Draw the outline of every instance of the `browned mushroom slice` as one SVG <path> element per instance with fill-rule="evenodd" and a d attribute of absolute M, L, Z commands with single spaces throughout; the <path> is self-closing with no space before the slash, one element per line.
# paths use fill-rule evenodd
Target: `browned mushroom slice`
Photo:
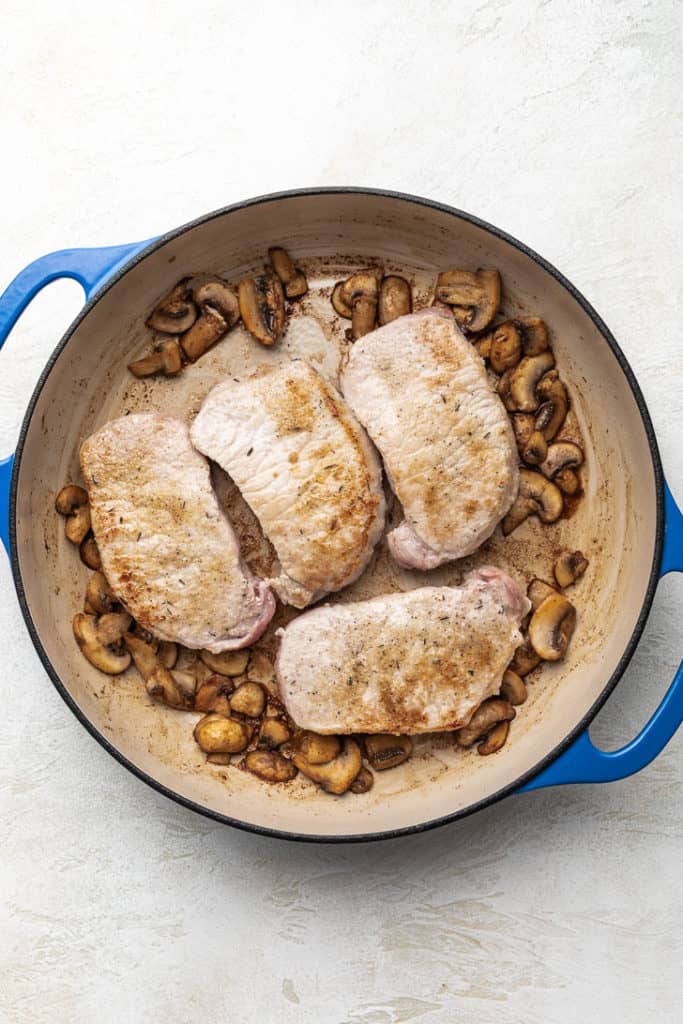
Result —
<path fill-rule="evenodd" d="M 563 552 L 554 564 L 554 575 L 557 582 L 560 587 L 565 588 L 576 582 L 577 579 L 584 574 L 588 566 L 588 561 L 580 550 L 572 552 Z"/>
<path fill-rule="evenodd" d="M 208 305 L 203 307 L 202 314 L 182 337 L 180 343 L 184 353 L 189 362 L 194 363 L 217 342 L 222 338 L 229 329 L 228 324 L 223 315 L 216 309 Z"/>
<path fill-rule="evenodd" d="M 486 361 L 490 358 L 493 336 L 493 332 L 488 332 L 484 334 L 472 339 L 472 343 L 475 348 L 482 359 Z"/>
<path fill-rule="evenodd" d="M 505 407 L 509 412 L 514 411 L 516 407 L 511 396 L 511 387 L 512 375 L 517 371 L 512 368 L 505 371 L 498 382 L 497 391 Z"/>
<path fill-rule="evenodd" d="M 522 328 L 523 336 L 522 340 L 524 356 L 534 356 L 546 351 L 549 347 L 549 342 L 547 326 L 541 318 L 535 317 L 518 318 L 518 322 Z"/>
<path fill-rule="evenodd" d="M 294 265 L 286 249 L 279 247 L 271 247 L 268 251 L 269 258 L 275 272 L 283 285 L 285 296 L 290 300 L 303 296 L 308 290 L 307 280 L 303 272 Z"/>
<path fill-rule="evenodd" d="M 276 751 L 262 749 L 251 751 L 245 755 L 244 768 L 264 781 L 271 783 L 284 783 L 292 780 L 297 774 L 297 768 L 292 762 Z"/>
<path fill-rule="evenodd" d="M 561 472 L 566 469 L 575 469 L 582 465 L 584 458 L 583 450 L 573 442 L 565 441 L 560 441 L 550 445 L 547 450 L 547 454 L 540 467 L 542 472 L 550 479 L 554 479 Z"/>
<path fill-rule="evenodd" d="M 520 705 L 526 701 L 527 697 L 527 689 L 522 677 L 509 668 L 504 674 L 500 690 L 500 696 L 510 704 L 514 706 Z"/>
<path fill-rule="evenodd" d="M 540 658 L 547 661 L 558 661 L 565 657 L 576 623 L 576 609 L 562 594 L 556 593 L 547 597 L 534 612 L 529 625 L 529 641 Z"/>
<path fill-rule="evenodd" d="M 130 666 L 131 656 L 127 651 L 122 651 L 120 643 L 124 630 L 124 618 L 118 619 L 115 624 L 111 621 L 105 622 L 101 635 L 98 628 L 99 622 L 93 615 L 78 613 L 73 620 L 72 626 L 75 638 L 82 653 L 92 665 L 107 674 L 113 675 L 123 673 Z"/>
<path fill-rule="evenodd" d="M 235 326 L 240 317 L 240 312 L 237 294 L 231 286 L 221 278 L 213 276 L 204 276 L 193 279 L 192 286 L 192 292 L 194 300 L 202 312 L 208 307 L 218 312 L 226 322 L 228 330 Z"/>
<path fill-rule="evenodd" d="M 401 316 L 412 312 L 412 296 L 410 284 L 402 277 L 395 275 L 389 275 L 382 280 L 379 293 L 378 312 L 379 325 L 384 325 L 389 323 Z"/>
<path fill-rule="evenodd" d="M 74 485 L 68 485 L 60 490 L 55 500 L 55 508 L 58 513 L 66 518 L 65 529 L 65 534 L 69 542 L 80 545 L 90 531 L 91 523 L 87 492 L 81 487 Z"/>
<path fill-rule="evenodd" d="M 162 340 L 157 344 L 150 354 L 128 364 L 128 368 L 133 375 L 139 378 L 151 376 L 158 373 L 162 373 L 166 376 L 175 376 L 182 370 L 181 348 L 176 338 Z"/>
<path fill-rule="evenodd" d="M 568 468 L 557 473 L 554 478 L 554 482 L 565 495 L 572 496 L 578 493 L 581 487 L 581 482 L 577 474 L 572 470 Z"/>
<path fill-rule="evenodd" d="M 230 705 L 233 712 L 250 717 L 259 717 L 265 708 L 266 696 L 263 688 L 259 683 L 247 681 L 238 686 L 230 698 Z"/>
<path fill-rule="evenodd" d="M 509 721 L 502 721 L 491 730 L 483 741 L 478 744 L 477 749 L 478 754 L 484 756 L 495 753 L 503 747 L 507 739 L 509 733 L 510 725 Z"/>
<path fill-rule="evenodd" d="M 173 669 L 177 661 L 179 652 L 177 643 L 169 641 L 160 641 L 157 651 L 157 659 L 162 665 L 169 669 Z"/>
<path fill-rule="evenodd" d="M 126 646 L 132 657 L 136 667 L 145 681 L 149 678 L 158 664 L 157 657 L 157 649 L 152 643 L 148 643 L 144 640 L 133 633 L 127 632 L 122 636 Z"/>
<path fill-rule="evenodd" d="M 331 300 L 333 307 L 338 314 L 339 315 L 346 319 L 352 319 L 353 309 L 342 300 L 341 293 L 345 282 L 341 281 L 336 283 L 332 291 Z"/>
<path fill-rule="evenodd" d="M 127 632 L 132 622 L 132 617 L 126 612 L 108 612 L 98 618 L 97 625 L 97 635 L 100 642 L 106 646 L 121 645 L 124 636 Z"/>
<path fill-rule="evenodd" d="M 563 501 L 562 494 L 555 484 L 548 480 L 538 472 L 522 468 L 520 472 L 520 481 L 518 495 L 512 507 L 504 519 L 502 526 L 503 535 L 507 536 L 523 522 L 528 516 L 535 514 L 545 523 L 552 523 L 559 519 L 563 510 Z"/>
<path fill-rule="evenodd" d="M 352 309 L 352 338 L 355 340 L 372 331 L 376 324 L 379 295 L 379 284 L 383 273 L 381 269 L 369 269 L 356 272 L 344 281 L 339 294 L 343 303 Z"/>
<path fill-rule="evenodd" d="M 547 456 L 548 448 L 546 440 L 541 432 L 534 430 L 528 440 L 521 453 L 523 460 L 527 463 L 533 465 L 540 465 Z"/>
<path fill-rule="evenodd" d="M 364 744 L 366 756 L 372 767 L 377 771 L 392 768 L 404 762 L 412 755 L 413 745 L 409 735 L 372 734 L 364 737 Z"/>
<path fill-rule="evenodd" d="M 309 763 L 315 765 L 328 763 L 338 756 L 341 749 L 341 743 L 339 737 L 332 735 L 323 735 L 307 731 L 300 735 L 297 741 L 297 747 Z"/>
<path fill-rule="evenodd" d="M 81 543 L 79 547 L 79 552 L 81 560 L 87 567 L 95 571 L 101 569 L 101 560 L 98 547 L 93 535 L 88 535 Z"/>
<path fill-rule="evenodd" d="M 527 639 L 523 644 L 516 649 L 514 656 L 508 667 L 520 677 L 525 677 L 539 665 L 541 659 L 532 647 Z"/>
<path fill-rule="evenodd" d="M 233 754 L 243 751 L 247 746 L 251 737 L 251 730 L 245 723 L 234 720 L 212 712 L 200 720 L 195 727 L 193 734 L 196 742 L 204 752 L 212 754 L 217 753 Z"/>
<path fill-rule="evenodd" d="M 85 599 L 88 604 L 99 614 L 104 614 L 111 611 L 118 606 L 118 602 L 116 596 L 112 590 L 102 571 L 98 569 L 90 578 L 87 585 Z"/>
<path fill-rule="evenodd" d="M 459 746 L 469 747 L 490 733 L 493 728 L 501 722 L 508 722 L 515 718 L 516 713 L 513 706 L 503 699 L 494 697 L 484 701 L 474 713 L 467 726 L 455 731 L 455 739 Z"/>
<path fill-rule="evenodd" d="M 521 455 L 525 449 L 534 431 L 534 418 L 532 414 L 528 413 L 517 413 L 510 417 L 518 449 Z"/>
<path fill-rule="evenodd" d="M 496 326 L 487 336 L 491 336 L 490 351 L 490 364 L 495 373 L 502 374 L 507 370 L 513 368 L 519 363 L 522 353 L 522 343 L 520 331 L 512 321 L 507 321 Z"/>
<path fill-rule="evenodd" d="M 569 406 L 567 391 L 556 370 L 551 370 L 541 379 L 536 389 L 536 395 L 541 404 L 538 408 L 535 421 L 535 429 L 542 432 L 547 441 L 551 441 L 555 436 L 564 422 Z"/>
<path fill-rule="evenodd" d="M 147 326 L 161 333 L 175 335 L 184 333 L 190 328 L 197 318 L 197 310 L 190 297 L 189 289 L 191 278 L 183 278 L 161 301 L 146 320 Z"/>
<path fill-rule="evenodd" d="M 362 758 L 360 748 L 353 738 L 346 737 L 343 742 L 342 751 L 332 760 L 323 764 L 312 764 L 304 755 L 301 750 L 295 750 L 292 759 L 296 767 L 305 775 L 320 785 L 326 792 L 338 795 L 345 793 L 357 777 L 362 767 Z"/>
<path fill-rule="evenodd" d="M 529 583 L 527 589 L 527 596 L 532 606 L 535 611 L 545 598 L 557 592 L 555 588 L 540 578 L 534 578 Z"/>
<path fill-rule="evenodd" d="M 499 271 L 492 269 L 481 269 L 475 272 L 460 270 L 444 271 L 438 275 L 434 298 L 453 307 L 453 313 L 457 322 L 462 326 L 473 332 L 481 331 L 488 327 L 499 309 L 501 297 L 501 285 Z"/>
<path fill-rule="evenodd" d="M 261 725 L 259 733 L 259 742 L 270 748 L 278 747 L 287 742 L 291 739 L 291 732 L 285 722 L 278 718 L 266 718 Z"/>
<path fill-rule="evenodd" d="M 231 680 L 218 676 L 212 676 L 201 684 L 195 695 L 194 706 L 195 710 L 205 712 L 215 712 L 230 717 L 231 707 L 229 698 L 234 688 Z"/>
<path fill-rule="evenodd" d="M 519 411 L 534 412 L 540 404 L 540 400 L 536 393 L 538 384 L 542 378 L 554 364 L 554 358 L 551 352 L 547 351 L 537 356 L 524 357 L 512 373 L 510 380 L 510 395 L 513 407 Z M 537 430 L 541 428 L 536 426 Z"/>
<path fill-rule="evenodd" d="M 285 321 L 285 312 L 284 295 L 279 278 L 271 273 L 259 276 L 242 278 L 239 283 L 238 290 L 240 311 L 245 327 L 258 341 L 267 346 L 273 345 L 279 338 L 283 330 Z"/>
<path fill-rule="evenodd" d="M 356 778 L 349 788 L 351 793 L 358 794 L 364 794 L 370 791 L 374 784 L 374 778 L 373 774 L 369 769 L 362 767 Z"/>
<path fill-rule="evenodd" d="M 242 675 L 246 670 L 249 659 L 249 649 L 242 649 L 222 652 L 217 654 L 202 649 L 199 653 L 201 660 L 211 671 L 224 676 L 235 676 Z"/>

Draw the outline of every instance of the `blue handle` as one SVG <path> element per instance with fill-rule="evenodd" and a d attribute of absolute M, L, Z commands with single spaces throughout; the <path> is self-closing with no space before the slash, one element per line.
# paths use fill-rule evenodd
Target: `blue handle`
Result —
<path fill-rule="evenodd" d="M 0 349 L 19 317 L 29 303 L 43 287 L 55 280 L 66 277 L 78 281 L 84 289 L 87 301 L 113 273 L 149 244 L 150 240 L 124 245 L 99 248 L 62 250 L 43 256 L 24 268 L 10 284 L 0 297 Z M 0 461 L 0 538 L 9 555 L 9 494 L 13 460 L 11 456 Z"/>
<path fill-rule="evenodd" d="M 525 792 L 550 786 L 574 783 L 597 783 L 613 781 L 634 774 L 653 761 L 672 737 L 683 720 L 683 661 L 671 685 L 656 711 L 638 735 L 626 746 L 616 751 L 604 752 L 595 747 L 586 729 L 576 741 L 543 771 L 517 792 Z M 659 578 L 672 571 L 683 571 L 683 517 L 674 500 L 669 488 L 665 482 L 665 528 L 664 545 Z"/>

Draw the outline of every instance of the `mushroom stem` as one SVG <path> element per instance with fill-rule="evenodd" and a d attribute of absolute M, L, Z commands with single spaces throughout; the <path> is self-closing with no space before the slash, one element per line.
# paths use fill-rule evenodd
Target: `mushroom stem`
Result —
<path fill-rule="evenodd" d="M 271 247 L 268 251 L 270 261 L 275 272 L 283 285 L 285 296 L 289 299 L 299 298 L 307 292 L 308 287 L 305 275 L 295 267 L 286 249 L 279 247 Z"/>

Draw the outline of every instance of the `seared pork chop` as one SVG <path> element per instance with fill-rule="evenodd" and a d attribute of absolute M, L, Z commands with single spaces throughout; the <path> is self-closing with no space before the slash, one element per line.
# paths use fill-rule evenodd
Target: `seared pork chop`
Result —
<path fill-rule="evenodd" d="M 279 691 L 289 714 L 300 727 L 320 733 L 417 733 L 458 729 L 466 724 L 483 699 L 497 693 L 505 670 L 522 638 L 518 627 L 531 605 L 516 583 L 498 568 L 486 567 L 472 572 L 461 587 L 428 587 L 377 597 L 363 602 L 325 606 L 303 613 L 283 630 L 276 668 Z"/>
<path fill-rule="evenodd" d="M 278 576 L 270 581 L 282 600 L 300 609 L 330 591 L 335 591 L 355 580 L 365 568 L 385 523 L 380 461 L 370 442 L 342 399 L 308 364 L 297 360 L 274 367 L 263 367 L 250 377 L 222 381 L 207 396 L 191 428 L 192 443 L 228 473 L 254 512 L 276 552 L 280 567 Z"/>
<path fill-rule="evenodd" d="M 180 420 L 153 413 L 131 415 L 109 422 L 83 443 L 79 457 L 90 500 L 92 525 L 107 580 L 115 594 L 140 625 L 161 639 L 218 652 L 249 645 L 263 633 L 275 610 L 275 600 L 267 585 L 253 576 L 241 560 L 237 539 L 212 490 L 208 463 L 191 445 L 188 428 Z"/>
<path fill-rule="evenodd" d="M 451 316 L 433 308 L 401 317 L 359 339 L 351 349 L 348 362 L 342 374 L 342 389 L 345 397 L 381 453 L 392 488 L 402 503 L 405 519 L 388 537 L 390 551 L 398 563 L 406 567 L 429 569 L 472 553 L 490 536 L 515 499 L 518 487 L 518 455 L 512 428 L 502 402 L 489 383 L 483 361 L 458 328 Z"/>

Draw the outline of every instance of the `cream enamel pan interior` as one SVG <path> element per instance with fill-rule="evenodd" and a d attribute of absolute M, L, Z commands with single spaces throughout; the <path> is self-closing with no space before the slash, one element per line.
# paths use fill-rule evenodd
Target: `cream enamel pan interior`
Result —
<path fill-rule="evenodd" d="M 465 814 L 515 788 L 558 751 L 598 709 L 632 649 L 651 599 L 653 568 L 657 560 L 657 456 L 643 402 L 598 318 L 562 278 L 525 248 L 486 225 L 453 210 L 413 198 L 383 193 L 334 190 L 268 197 L 219 212 L 159 240 L 113 278 L 71 327 L 41 379 L 24 425 L 15 475 L 15 574 L 26 616 L 48 671 L 80 718 L 115 755 L 148 781 L 196 809 L 239 826 L 300 838 L 342 839 L 367 838 L 414 830 Z M 437 271 L 447 267 L 499 267 L 504 283 L 504 312 L 541 315 L 548 323 L 558 367 L 567 385 L 587 448 L 586 494 L 573 517 L 548 528 L 531 519 L 504 541 L 498 532 L 475 557 L 428 574 L 406 573 L 391 565 L 383 542 L 366 575 L 336 599 L 344 601 L 432 581 L 458 581 L 469 566 L 493 561 L 524 585 L 534 573 L 547 578 L 560 548 L 581 548 L 591 561 L 588 571 L 573 593 L 580 616 L 567 662 L 545 668 L 533 684 L 502 752 L 487 758 L 456 750 L 450 737 L 420 738 L 413 758 L 400 768 L 377 774 L 374 789 L 365 796 L 328 797 L 300 777 L 288 786 L 270 786 L 239 770 L 207 765 L 191 735 L 196 716 L 152 705 L 133 669 L 120 678 L 105 677 L 89 666 L 75 646 L 70 619 L 81 606 L 87 574 L 53 510 L 54 494 L 66 481 L 77 481 L 79 442 L 109 418 L 150 407 L 191 419 L 209 388 L 220 378 L 261 362 L 303 355 L 329 377 L 335 375 L 347 323 L 338 321 L 328 299 L 333 282 L 370 259 L 412 280 L 417 305 L 425 302 Z M 262 265 L 269 245 L 284 244 L 308 274 L 311 293 L 297 308 L 282 342 L 273 351 L 260 347 L 240 327 L 176 380 L 136 381 L 125 367 L 150 341 L 143 320 L 155 301 L 182 276 L 194 271 L 212 271 L 232 280 Z M 256 528 L 226 479 L 217 483 L 244 536 L 246 554 L 257 570 L 268 557 Z"/>

